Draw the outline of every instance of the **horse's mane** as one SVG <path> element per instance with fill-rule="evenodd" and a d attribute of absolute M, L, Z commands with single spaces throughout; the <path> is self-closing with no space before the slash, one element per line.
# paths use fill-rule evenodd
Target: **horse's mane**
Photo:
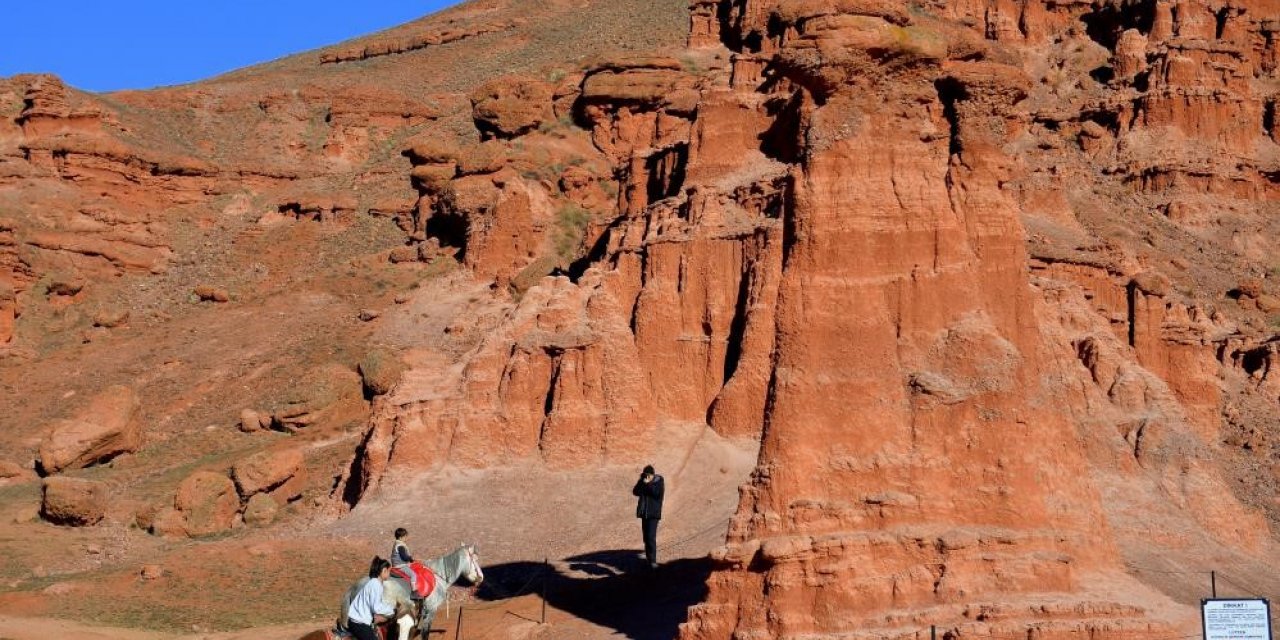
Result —
<path fill-rule="evenodd" d="M 455 584 L 461 575 L 463 562 L 466 557 L 467 549 L 465 545 L 459 545 L 455 550 L 436 559 L 429 559 L 425 563 L 434 572 L 449 585 Z"/>

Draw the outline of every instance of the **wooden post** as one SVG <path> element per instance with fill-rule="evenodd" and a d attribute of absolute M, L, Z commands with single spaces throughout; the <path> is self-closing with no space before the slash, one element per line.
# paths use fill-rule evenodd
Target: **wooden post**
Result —
<path fill-rule="evenodd" d="M 547 599 L 548 595 L 547 588 L 548 581 L 547 576 L 549 569 L 549 559 L 544 558 L 544 565 L 542 583 L 541 624 L 546 624 L 546 615 Z"/>
<path fill-rule="evenodd" d="M 463 616 L 464 608 L 460 606 L 456 629 L 455 630 L 455 640 L 460 640 L 461 634 L 463 623 Z"/>
<path fill-rule="evenodd" d="M 1216 571 L 1210 571 L 1211 581 L 1211 591 L 1212 597 L 1217 598 L 1216 589 Z"/>
<path fill-rule="evenodd" d="M 936 635 L 936 625 L 931 625 L 930 632 L 930 639 L 932 640 L 936 640 L 937 636 Z"/>

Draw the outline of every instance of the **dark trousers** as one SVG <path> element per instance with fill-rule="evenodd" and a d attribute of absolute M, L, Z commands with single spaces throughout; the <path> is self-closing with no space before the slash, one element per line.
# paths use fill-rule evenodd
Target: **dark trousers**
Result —
<path fill-rule="evenodd" d="M 377 631 L 371 626 L 352 621 L 348 621 L 348 629 L 357 640 L 381 640 Z"/>
<path fill-rule="evenodd" d="M 657 563 L 657 546 L 656 542 L 658 526 L 661 519 L 657 518 L 641 518 L 645 555 L 649 564 L 653 565 Z"/>

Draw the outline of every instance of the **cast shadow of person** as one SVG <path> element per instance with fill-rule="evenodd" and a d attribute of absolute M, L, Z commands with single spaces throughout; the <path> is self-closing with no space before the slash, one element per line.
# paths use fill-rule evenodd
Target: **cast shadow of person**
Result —
<path fill-rule="evenodd" d="M 685 621 L 687 608 L 704 600 L 707 594 L 706 582 L 713 567 L 709 558 L 679 559 L 664 563 L 656 569 L 649 568 L 642 554 L 634 550 L 605 550 L 574 556 L 552 565 L 535 562 L 516 562 L 484 567 L 486 579 L 475 595 L 482 600 L 499 600 L 530 593 L 544 593 L 548 606 L 615 631 L 632 640 L 667 640 L 676 637 L 679 624 Z"/>

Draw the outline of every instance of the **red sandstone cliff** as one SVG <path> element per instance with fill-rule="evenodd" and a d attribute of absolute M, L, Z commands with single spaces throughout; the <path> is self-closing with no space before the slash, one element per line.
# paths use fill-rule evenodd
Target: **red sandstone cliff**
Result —
<path fill-rule="evenodd" d="M 642 462 L 708 429 L 760 452 L 710 579 L 707 601 L 692 608 L 681 638 L 922 638 L 933 624 L 947 637 L 1164 638 L 1181 631 L 1195 594 L 1182 578 L 1142 574 L 1133 564 L 1201 569 L 1203 557 L 1253 577 L 1274 556 L 1278 375 L 1273 372 L 1280 293 L 1273 285 L 1280 150 L 1275 124 L 1277 3 L 1146 0 L 1137 2 L 939 1 L 907 6 L 875 0 L 696 0 L 689 9 L 687 47 L 646 43 L 634 28 L 629 51 L 564 50 L 575 64 L 529 57 L 557 46 L 572 3 L 552 3 L 553 19 L 483 2 L 379 36 L 190 87 L 92 97 L 37 75 L 0 81 L 0 338 L 11 361 L 39 368 L 40 353 L 75 357 L 57 325 L 86 331 L 84 341 L 151 352 L 150 339 L 205 320 L 175 303 L 124 296 L 95 315 L 69 313 L 113 294 L 112 281 L 180 290 L 180 302 L 212 276 L 242 287 L 235 299 L 213 286 L 194 296 L 240 309 L 245 322 L 289 315 L 327 328 L 282 354 L 253 339 L 232 340 L 221 356 L 159 349 L 107 373 L 162 372 L 174 361 L 207 362 L 216 375 L 200 388 L 232 399 L 198 417 L 273 427 L 337 449 L 314 477 L 341 507 L 359 506 L 388 482 L 419 479 L 443 469 L 529 467 L 567 473 Z M 228 371 L 256 358 L 303 362 L 318 393 L 291 393 L 291 371 L 248 393 Z M 188 406 L 142 393 L 143 412 L 165 425 Z M 624 20 L 602 3 L 585 3 L 603 23 L 579 34 L 619 33 Z M 444 78 L 432 68 L 476 63 L 477 75 Z M 412 279 L 412 289 L 392 297 L 371 288 Z M 291 275 L 318 268 L 331 287 Z M 103 336 L 131 320 L 137 336 Z M 152 427 L 150 437 L 174 437 L 179 427 Z M 664 4 L 654 14 L 687 18 Z"/>
<path fill-rule="evenodd" d="M 690 44 L 713 62 L 693 78 L 675 62 L 648 59 L 602 64 L 587 72 L 573 110 L 621 176 L 618 208 L 588 255 L 563 278 L 534 288 L 456 373 L 445 405 L 392 394 L 376 417 L 355 487 L 367 487 L 388 469 L 491 464 L 496 442 L 502 460 L 538 459 L 555 466 L 634 461 L 651 451 L 650 424 L 673 421 L 761 439 L 760 462 L 729 533 L 708 603 L 693 609 L 683 637 L 909 636 L 934 623 L 959 636 L 1035 631 L 1044 637 L 1161 635 L 1177 622 L 1164 598 L 1132 583 L 1118 591 L 1090 585 L 1124 583 L 1121 556 L 1148 526 L 1124 512 L 1136 506 L 1154 519 L 1185 517 L 1193 522 L 1174 545 L 1187 553 L 1214 539 L 1247 556 L 1270 549 L 1257 493 L 1232 489 L 1221 466 L 1224 415 L 1239 415 L 1223 394 L 1240 393 L 1253 410 L 1260 399 L 1239 376 L 1266 380 L 1261 360 L 1242 364 L 1271 335 L 1249 314 L 1231 310 L 1249 329 L 1172 291 L 1167 271 L 1191 288 L 1239 270 L 1145 249 L 1115 232 L 1124 215 L 1184 218 L 1197 198 L 1246 210 L 1270 199 L 1273 152 L 1263 78 L 1269 37 L 1266 7 L 1020 4 L 909 9 L 878 3 L 694 3 Z M 723 44 L 732 54 L 732 68 L 721 69 L 711 56 Z M 1236 234 L 1231 242 L 1266 243 L 1265 233 Z M 1190 141 L 1170 153 L 1161 135 Z M 1203 240 L 1223 242 L 1215 228 Z"/>

